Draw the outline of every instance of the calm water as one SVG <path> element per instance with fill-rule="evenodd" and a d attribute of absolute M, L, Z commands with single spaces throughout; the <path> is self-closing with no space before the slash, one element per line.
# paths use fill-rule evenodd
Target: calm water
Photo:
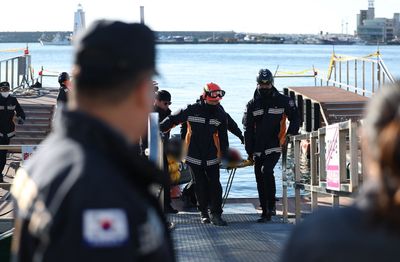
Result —
<path fill-rule="evenodd" d="M 241 118 L 246 104 L 252 97 L 256 85 L 255 80 L 259 68 L 268 68 L 274 72 L 279 65 L 279 71 L 300 71 L 314 67 L 323 71 L 327 70 L 333 46 L 311 45 L 158 45 L 158 70 L 160 74 L 157 80 L 161 89 L 167 89 L 172 95 L 172 112 L 196 100 L 201 93 L 205 83 L 213 81 L 217 83 L 226 91 L 226 95 L 222 101 L 224 108 L 241 127 Z M 42 65 L 46 71 L 56 74 L 62 71 L 70 71 L 72 63 L 72 47 L 41 46 L 37 44 L 30 44 L 29 48 L 32 56 L 32 63 L 37 74 Z M 237 171 L 231 191 L 230 197 L 257 197 L 257 193 L 254 175 L 252 166 Z M 387 66 L 393 75 L 400 78 L 400 46 L 381 46 L 380 50 Z M 377 50 L 376 46 L 335 46 L 335 52 L 339 54 L 357 56 L 364 56 Z M 275 79 L 275 84 L 278 89 L 289 86 L 306 85 L 314 85 L 313 79 Z M 244 159 L 247 157 L 243 146 L 237 138 L 230 134 L 229 138 L 230 146 L 239 149 Z M 277 196 L 281 196 L 281 170 L 279 162 L 276 168 Z M 0 50 L 22 47 L 26 44 L 0 44 Z M 44 86 L 57 86 L 56 79 L 45 79 Z M 228 175 L 227 171 L 221 171 L 221 178 L 224 188 Z M 0 60 L 13 55 L 13 53 L 0 52 Z M 180 129 L 176 128 L 173 132 L 178 133 Z"/>

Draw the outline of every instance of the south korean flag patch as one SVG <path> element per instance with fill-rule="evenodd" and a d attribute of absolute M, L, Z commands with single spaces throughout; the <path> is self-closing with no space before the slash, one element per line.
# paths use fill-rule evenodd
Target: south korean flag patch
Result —
<path fill-rule="evenodd" d="M 86 244 L 91 247 L 103 248 L 104 247 L 117 247 L 126 244 L 129 239 L 129 229 L 127 217 L 126 212 L 122 209 L 89 209 L 84 211 L 83 216 L 83 239 Z"/>

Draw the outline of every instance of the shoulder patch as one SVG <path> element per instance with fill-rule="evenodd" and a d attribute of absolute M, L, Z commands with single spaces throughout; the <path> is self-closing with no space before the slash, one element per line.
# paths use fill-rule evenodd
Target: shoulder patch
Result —
<path fill-rule="evenodd" d="M 85 243 L 89 246 L 94 247 L 114 247 L 121 246 L 127 243 L 129 239 L 129 230 L 128 221 L 126 213 L 123 209 L 88 209 L 83 212 L 83 239 Z"/>

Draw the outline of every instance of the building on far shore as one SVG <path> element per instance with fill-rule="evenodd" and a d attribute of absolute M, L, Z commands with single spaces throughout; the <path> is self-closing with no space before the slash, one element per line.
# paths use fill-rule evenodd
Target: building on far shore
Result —
<path fill-rule="evenodd" d="M 374 0 L 369 0 L 368 10 L 360 10 L 360 14 L 357 15 L 357 34 L 359 38 L 367 42 L 372 43 L 387 43 L 395 39 L 400 38 L 400 13 L 394 13 L 393 18 L 375 18 Z"/>

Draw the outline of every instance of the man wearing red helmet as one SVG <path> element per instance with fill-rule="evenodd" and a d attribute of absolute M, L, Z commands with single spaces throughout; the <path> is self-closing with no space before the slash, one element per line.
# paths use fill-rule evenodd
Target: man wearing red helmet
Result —
<path fill-rule="evenodd" d="M 187 126 L 185 141 L 187 148 L 187 152 L 186 161 L 190 166 L 194 174 L 196 196 L 199 204 L 198 208 L 201 214 L 201 223 L 210 223 L 220 226 L 225 226 L 228 224 L 221 218 L 222 210 L 222 188 L 220 182 L 219 164 L 227 155 L 228 146 L 227 125 L 227 116 L 223 109 L 218 105 L 225 93 L 216 83 L 207 83 L 203 90 L 203 99 L 182 109 L 167 117 L 160 125 L 160 130 L 167 133 L 172 127 L 186 122 Z M 210 200 L 210 212 L 211 218 L 208 213 L 208 203 Z"/>
<path fill-rule="evenodd" d="M 273 77 L 272 73 L 267 69 L 261 69 L 257 77 L 257 88 L 254 94 L 254 98 L 249 101 L 246 107 L 243 119 L 245 143 L 245 148 L 250 158 L 255 161 L 254 169 L 255 173 L 260 203 L 262 210 L 261 218 L 256 221 L 264 223 L 270 220 L 275 211 L 275 196 L 276 190 L 274 174 L 274 168 L 280 158 L 281 152 L 281 147 L 284 143 L 286 138 L 286 134 L 297 134 L 299 127 L 299 117 L 297 109 L 293 100 L 286 96 L 280 94 L 274 86 Z M 286 131 L 286 118 L 291 122 Z"/>

